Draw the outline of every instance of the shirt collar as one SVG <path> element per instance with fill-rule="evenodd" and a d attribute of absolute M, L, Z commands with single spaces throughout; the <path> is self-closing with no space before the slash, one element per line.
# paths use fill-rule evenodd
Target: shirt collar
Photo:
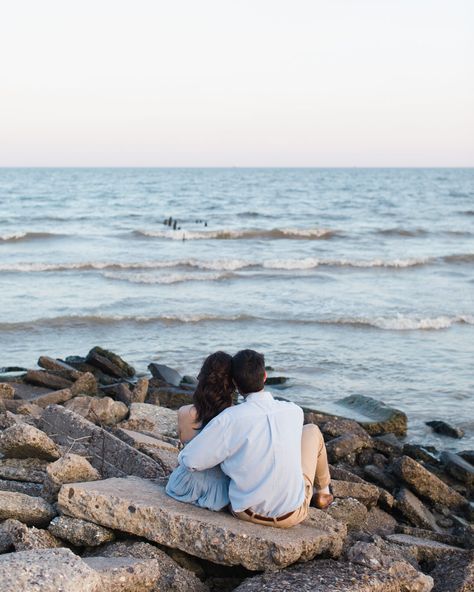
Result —
<path fill-rule="evenodd" d="M 245 398 L 245 402 L 254 401 L 273 400 L 273 398 L 270 392 L 269 392 L 264 389 L 260 391 L 248 394 Z"/>

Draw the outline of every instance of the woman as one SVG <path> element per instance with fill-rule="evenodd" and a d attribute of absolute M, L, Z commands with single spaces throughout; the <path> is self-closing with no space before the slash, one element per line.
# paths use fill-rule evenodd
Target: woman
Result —
<path fill-rule="evenodd" d="M 235 388 L 232 378 L 231 367 L 232 357 L 225 352 L 219 351 L 207 357 L 198 376 L 198 383 L 193 398 L 193 405 L 187 405 L 178 409 L 178 432 L 181 442 L 185 445 L 195 436 L 216 416 L 222 411 L 232 405 Z M 177 500 L 194 504 L 207 509 L 217 511 L 221 510 L 229 504 L 228 490 L 229 486 L 229 479 L 222 471 L 219 466 L 203 471 L 191 472 L 180 464 L 170 476 L 166 489 L 166 493 Z"/>

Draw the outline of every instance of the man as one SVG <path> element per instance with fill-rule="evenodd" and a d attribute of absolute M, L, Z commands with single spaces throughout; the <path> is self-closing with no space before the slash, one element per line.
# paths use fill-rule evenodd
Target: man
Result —
<path fill-rule="evenodd" d="M 220 464 L 222 469 L 230 478 L 229 495 L 232 513 L 238 518 L 250 522 L 284 528 L 296 525 L 306 518 L 310 504 L 323 508 L 329 505 L 333 498 L 329 491 L 330 478 L 324 442 L 319 428 L 314 425 L 303 426 L 303 410 L 295 404 L 275 400 L 269 392 L 264 390 L 266 376 L 264 356 L 252 350 L 241 350 L 232 358 L 233 380 L 246 402 L 224 410 L 207 425 L 180 453 L 179 462 L 192 471 L 201 471 Z M 317 487 L 316 493 L 313 488 L 314 481 Z"/>

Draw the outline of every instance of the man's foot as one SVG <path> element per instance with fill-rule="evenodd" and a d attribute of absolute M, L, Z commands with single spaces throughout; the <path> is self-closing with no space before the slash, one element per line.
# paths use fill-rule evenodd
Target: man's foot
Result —
<path fill-rule="evenodd" d="M 310 506 L 320 509 L 325 509 L 329 507 L 332 503 L 335 497 L 330 493 L 315 492 L 311 499 Z"/>

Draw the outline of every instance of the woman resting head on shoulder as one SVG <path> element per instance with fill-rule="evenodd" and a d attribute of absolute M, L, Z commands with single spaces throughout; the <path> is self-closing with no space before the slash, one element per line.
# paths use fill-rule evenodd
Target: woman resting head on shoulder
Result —
<path fill-rule="evenodd" d="M 178 430 L 179 438 L 184 445 L 188 442 L 215 417 L 222 411 L 232 405 L 235 388 L 232 377 L 232 356 L 222 351 L 217 351 L 206 358 L 198 375 L 198 384 L 193 396 L 193 404 L 181 407 L 178 411 Z"/>

